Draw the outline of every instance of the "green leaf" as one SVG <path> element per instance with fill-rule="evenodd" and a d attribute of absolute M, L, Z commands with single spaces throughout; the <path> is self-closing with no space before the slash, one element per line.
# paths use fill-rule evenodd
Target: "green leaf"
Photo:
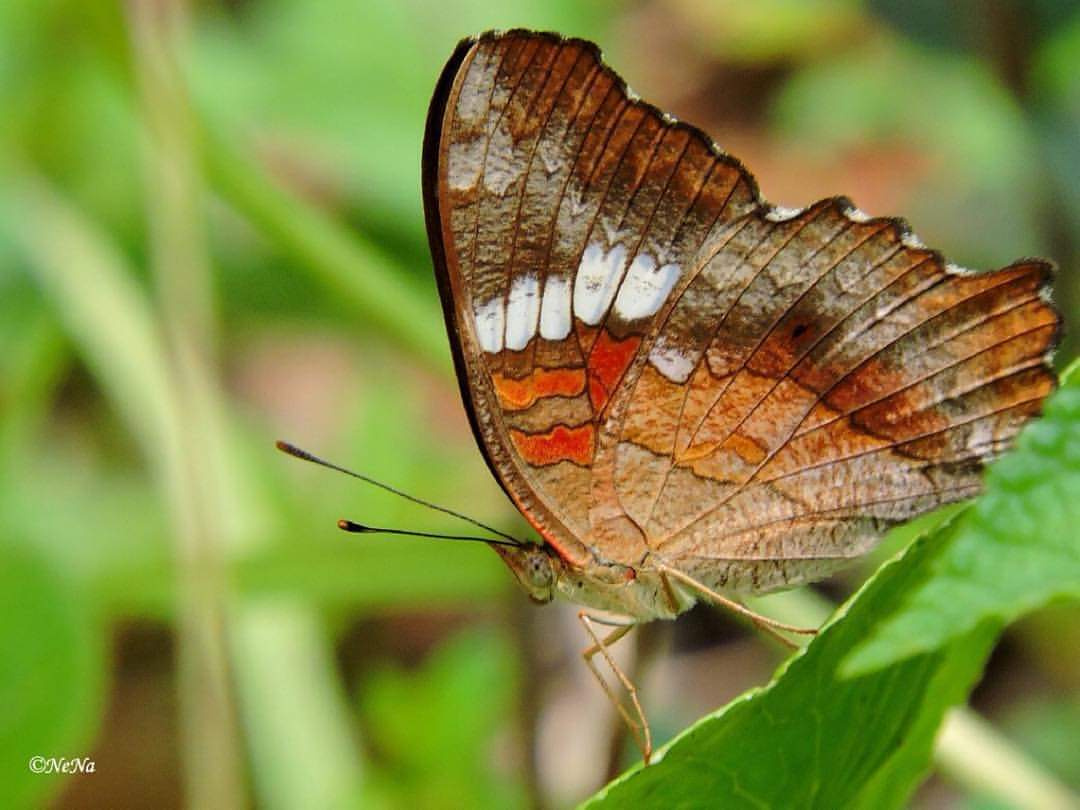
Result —
<path fill-rule="evenodd" d="M 7 807 L 34 806 L 63 777 L 31 773 L 28 763 L 31 757 L 79 758 L 91 755 L 89 747 L 102 703 L 104 683 L 104 632 L 98 617 L 76 583 L 31 546 L 5 537 L 0 547 L 0 695 L 0 705 L 4 706 L 4 720 L 0 727 L 0 792 Z"/>
<path fill-rule="evenodd" d="M 929 538 L 934 555 L 904 599 L 879 620 L 870 636 L 844 663 L 844 671 L 856 675 L 940 647 L 989 619 L 999 623 L 1009 622 L 1057 597 L 1080 598 L 1080 366 L 1075 365 L 1065 376 L 1061 389 L 1046 401 L 1043 418 L 1027 427 L 1020 435 L 1015 451 L 991 466 L 986 476 L 986 492 L 974 505 Z"/>
<path fill-rule="evenodd" d="M 659 763 L 630 771 L 591 800 L 586 807 L 696 807 L 720 804 L 727 808 L 750 807 L 901 807 L 926 772 L 936 731 L 947 708 L 963 700 L 980 671 L 996 634 L 994 625 L 979 627 L 946 647 L 858 678 L 843 678 L 838 663 L 867 635 L 880 614 L 900 603 L 913 581 L 919 578 L 933 547 L 922 539 L 910 547 L 899 563 L 886 564 L 804 651 L 788 663 L 769 686 L 750 693 L 688 729 L 665 749 Z"/>

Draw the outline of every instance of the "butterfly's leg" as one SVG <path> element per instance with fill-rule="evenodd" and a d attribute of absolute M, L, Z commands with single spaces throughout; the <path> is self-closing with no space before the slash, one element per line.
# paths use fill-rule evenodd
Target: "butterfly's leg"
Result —
<path fill-rule="evenodd" d="M 622 717 L 642 753 L 645 764 L 649 763 L 652 751 L 651 731 L 638 697 L 636 688 L 630 679 L 618 666 L 608 651 L 608 647 L 622 638 L 636 626 L 633 622 L 617 626 L 602 641 L 593 627 L 594 623 L 604 623 L 594 617 L 590 617 L 585 611 L 580 611 L 577 616 L 594 642 L 582 652 L 583 659 L 607 696 Z M 601 654 L 628 694 L 638 720 L 634 719 L 623 704 L 616 696 L 594 663 L 593 658 L 597 653 Z"/>
<path fill-rule="evenodd" d="M 709 599 L 749 619 L 758 627 L 773 636 L 786 645 L 793 648 L 797 646 L 776 631 L 783 631 L 797 634 L 814 635 L 818 632 L 813 628 L 802 628 L 786 624 L 757 613 L 736 601 L 724 596 L 701 583 L 683 572 L 661 563 L 658 568 L 662 577 L 667 577 L 687 585 Z"/>

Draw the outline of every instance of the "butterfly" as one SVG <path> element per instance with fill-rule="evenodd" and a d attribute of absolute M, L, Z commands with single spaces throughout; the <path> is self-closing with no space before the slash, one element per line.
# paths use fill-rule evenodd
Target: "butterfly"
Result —
<path fill-rule="evenodd" d="M 765 202 L 752 175 L 705 134 L 638 98 L 588 41 L 516 29 L 461 41 L 439 79 L 428 114 L 422 169 L 427 230 L 462 397 L 480 449 L 499 484 L 542 538 L 542 542 L 492 545 L 536 602 L 561 597 L 577 604 L 592 641 L 585 662 L 608 647 L 637 623 L 674 618 L 702 599 L 742 609 L 736 598 L 818 580 L 870 550 L 888 527 L 979 492 L 983 466 L 1005 449 L 1056 384 L 1049 360 L 1062 320 L 1049 301 L 1050 263 L 1029 258 L 989 273 L 960 269 L 920 242 L 901 219 L 868 216 L 840 196 L 792 211 Z M 616 702 L 648 759 L 652 739 L 632 685 L 616 668 L 637 716 Z M 615 628 L 602 640 L 594 626 L 602 618 Z"/>

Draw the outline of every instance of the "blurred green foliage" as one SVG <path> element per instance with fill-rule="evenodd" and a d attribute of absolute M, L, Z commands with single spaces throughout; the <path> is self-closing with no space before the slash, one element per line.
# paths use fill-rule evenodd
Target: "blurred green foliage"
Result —
<path fill-rule="evenodd" d="M 473 633 L 454 637 L 430 657 L 419 672 L 404 671 L 397 667 L 386 667 L 373 672 L 365 685 L 359 713 L 372 733 L 370 744 L 374 760 L 384 759 L 388 764 L 373 783 L 374 795 L 394 807 L 458 808 L 463 806 L 499 808 L 524 804 L 523 786 L 506 775 L 496 776 L 484 763 L 500 759 L 498 747 L 507 743 L 498 736 L 504 717 L 511 710 L 516 679 L 512 670 L 513 653 L 504 637 Z"/>
<path fill-rule="evenodd" d="M 29 547 L 6 544 L 0 550 L 0 607 L 0 639 L 11 654 L 5 655 L 0 670 L 0 700 L 9 709 L 0 735 L 0 774 L 7 802 L 19 807 L 45 787 L 55 789 L 59 775 L 42 776 L 31 772 L 27 765 L 30 752 L 75 752 L 87 750 L 102 707 L 102 682 L 105 669 L 103 631 L 97 605 L 63 572 L 62 567 Z"/>
<path fill-rule="evenodd" d="M 178 695 L 175 722 L 139 743 L 170 762 L 186 802 L 269 806 L 521 806 L 539 799 L 516 706 L 539 689 L 530 655 L 509 627 L 510 581 L 495 558 L 481 549 L 339 536 L 332 521 L 344 515 L 412 528 L 445 531 L 445 522 L 382 494 L 289 462 L 271 448 L 280 433 L 406 489 L 509 528 L 522 528 L 475 451 L 456 397 L 422 224 L 418 160 L 426 107 L 439 68 L 460 36 L 491 28 L 525 25 L 597 39 L 635 86 L 680 61 L 697 65 L 708 78 L 683 100 L 708 120 L 711 95 L 737 81 L 763 97 L 761 118 L 714 122 L 750 142 L 828 166 L 855 180 L 853 188 L 807 188 L 803 200 L 842 190 L 859 201 L 886 182 L 848 155 L 874 152 L 882 166 L 916 153 L 920 170 L 899 184 L 919 235 L 965 265 L 1000 265 L 1020 254 L 1052 255 L 1061 265 L 1056 297 L 1074 328 L 1080 291 L 1080 14 L 1073 3 L 904 4 L 896 2 L 714 3 L 656 0 L 644 4 L 461 0 L 429 5 L 382 2 L 251 0 L 190 4 L 11 0 L 0 12 L 0 407 L 0 641 L 0 698 L 9 711 L 0 732 L 0 791 L 6 806 L 69 805 L 134 795 L 153 777 L 111 758 L 132 677 L 122 664 L 132 630 L 148 626 L 172 639 L 171 677 L 156 686 Z M 1051 734 L 1015 733 L 1064 778 L 1080 779 L 1063 751 L 1075 745 L 1080 725 L 1050 708 L 1076 698 L 1071 692 L 1024 701 L 1025 717 L 1055 717 Z M 485 629 L 383 647 L 347 631 L 418 615 L 437 627 L 446 616 L 478 620 Z M 34 755 L 97 757 L 98 773 L 68 779 L 30 774 L 25 762 Z M 1030 663 L 1038 680 L 1052 670 L 1044 657 Z M 836 664 L 813 650 L 801 666 Z M 351 678 L 341 660 L 349 654 L 361 661 Z"/>

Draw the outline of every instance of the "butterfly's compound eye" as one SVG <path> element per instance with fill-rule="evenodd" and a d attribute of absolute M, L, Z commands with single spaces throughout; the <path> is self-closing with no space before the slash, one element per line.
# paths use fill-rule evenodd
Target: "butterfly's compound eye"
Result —
<path fill-rule="evenodd" d="M 531 598 L 537 602 L 545 603 L 553 599 L 556 573 L 552 558 L 543 546 L 512 546 L 493 546 L 514 573 Z"/>
<path fill-rule="evenodd" d="M 528 579 L 526 586 L 533 599 L 542 602 L 550 601 L 553 595 L 555 580 L 555 573 L 550 555 L 541 548 L 532 548 L 525 551 L 526 563 L 526 572 Z"/>

